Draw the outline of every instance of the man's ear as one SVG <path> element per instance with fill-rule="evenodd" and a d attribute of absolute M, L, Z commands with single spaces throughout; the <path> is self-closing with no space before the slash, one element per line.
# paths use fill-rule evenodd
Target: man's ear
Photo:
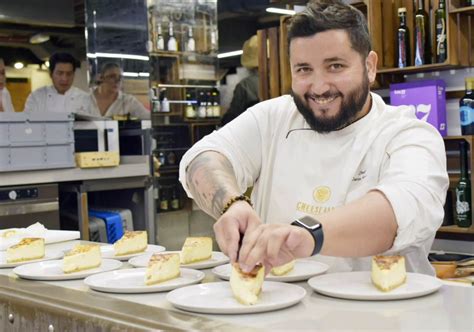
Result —
<path fill-rule="evenodd" d="M 366 59 L 366 65 L 368 76 L 369 82 L 372 83 L 375 81 L 377 71 L 377 67 L 378 57 L 376 52 L 372 51 L 370 51 Z"/>

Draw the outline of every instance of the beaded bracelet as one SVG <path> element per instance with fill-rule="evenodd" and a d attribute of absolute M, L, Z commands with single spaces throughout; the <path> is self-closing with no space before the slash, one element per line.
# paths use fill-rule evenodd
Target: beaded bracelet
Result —
<path fill-rule="evenodd" d="M 225 205 L 222 211 L 221 215 L 222 215 L 229 209 L 231 205 L 238 201 L 246 201 L 252 208 L 253 206 L 253 205 L 249 197 L 245 195 L 241 194 L 243 195 L 236 196 L 230 199 Z"/>

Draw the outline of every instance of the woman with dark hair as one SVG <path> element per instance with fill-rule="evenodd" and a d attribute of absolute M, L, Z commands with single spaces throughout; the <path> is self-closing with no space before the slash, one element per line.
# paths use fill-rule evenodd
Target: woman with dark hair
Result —
<path fill-rule="evenodd" d="M 97 86 L 91 93 L 91 114 L 94 115 L 110 118 L 117 115 L 122 116 L 130 116 L 131 118 L 146 119 L 150 119 L 150 112 L 132 95 L 123 93 L 121 90 L 122 80 L 123 79 L 121 67 L 115 63 L 105 63 L 102 67 L 99 73 Z"/>

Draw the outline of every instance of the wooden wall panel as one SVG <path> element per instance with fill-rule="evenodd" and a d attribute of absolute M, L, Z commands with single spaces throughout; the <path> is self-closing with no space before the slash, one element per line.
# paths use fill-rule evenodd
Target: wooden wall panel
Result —
<path fill-rule="evenodd" d="M 280 67 L 279 44 L 278 27 L 268 29 L 268 41 L 269 47 L 268 51 L 269 71 L 269 82 L 270 98 L 274 98 L 280 96 Z"/>

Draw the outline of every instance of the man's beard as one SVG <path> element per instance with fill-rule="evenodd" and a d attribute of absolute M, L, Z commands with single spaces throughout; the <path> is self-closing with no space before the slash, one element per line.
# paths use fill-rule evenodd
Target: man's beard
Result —
<path fill-rule="evenodd" d="M 310 93 L 305 93 L 304 100 L 292 91 L 293 98 L 298 110 L 312 129 L 320 133 L 327 133 L 341 129 L 354 122 L 358 114 L 362 109 L 367 99 L 369 92 L 369 81 L 366 73 L 365 73 L 362 80 L 362 84 L 345 95 L 338 91 L 336 92 L 328 92 L 322 95 L 316 97 L 326 98 L 339 97 L 342 99 L 341 105 L 339 111 L 335 116 L 327 118 L 319 117 L 315 116 L 312 110 L 308 105 L 308 99 L 310 99 Z M 329 110 L 322 108 L 323 113 Z"/>

